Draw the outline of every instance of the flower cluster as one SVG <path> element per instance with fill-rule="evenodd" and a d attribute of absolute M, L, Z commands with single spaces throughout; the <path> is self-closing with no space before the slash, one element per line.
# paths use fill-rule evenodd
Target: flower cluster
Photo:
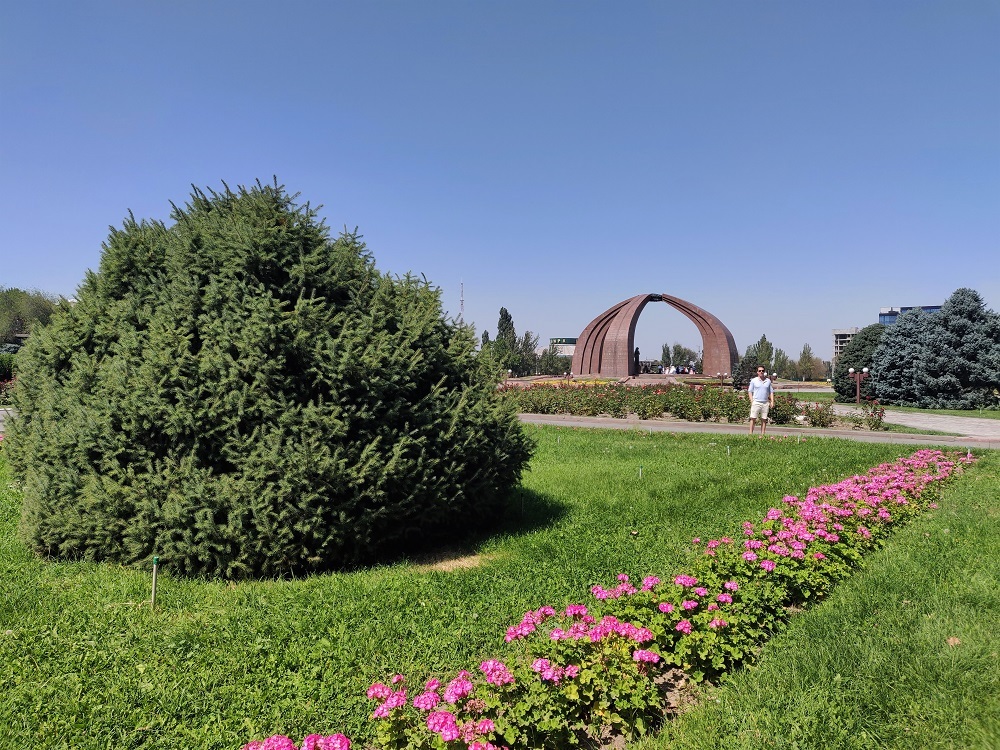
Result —
<path fill-rule="evenodd" d="M 740 542 L 728 537 L 708 541 L 696 569 L 675 575 L 667 582 L 649 575 L 638 588 L 622 573 L 613 588 L 591 587 L 600 611 L 594 614 L 583 604 L 570 604 L 561 612 L 548 606 L 527 612 L 518 624 L 506 630 L 505 641 L 522 649 L 511 664 L 492 658 L 479 665 L 480 677 L 463 670 L 445 685 L 433 678 L 408 702 L 404 678 L 397 674 L 388 684 L 374 683 L 367 694 L 377 705 L 372 716 L 379 726 L 379 747 L 396 750 L 446 746 L 458 750 L 493 750 L 513 746 L 563 746 L 597 719 L 590 709 L 599 700 L 604 713 L 628 731 L 630 720 L 646 726 L 661 714 L 655 681 L 660 669 L 678 665 L 695 679 L 729 669 L 751 654 L 762 639 L 779 626 L 788 606 L 822 596 L 896 525 L 935 505 L 933 489 L 975 458 L 969 453 L 961 457 L 927 449 L 834 484 L 811 488 L 802 499 L 788 495 L 758 523 L 744 522 Z M 344 735 L 308 736 L 301 750 L 343 750 L 351 745 Z M 246 750 L 298 750 L 288 737 L 278 736 L 244 746 Z M 413 744 L 422 730 L 443 744 Z M 580 684 L 585 676 L 589 697 L 584 699 Z"/>
<path fill-rule="evenodd" d="M 315 734 L 310 734 L 303 739 L 301 750 L 349 750 L 351 746 L 350 740 L 342 734 L 323 736 Z M 298 746 L 288 737 L 284 735 L 275 735 L 262 741 L 255 741 L 245 744 L 241 750 L 300 750 Z"/>
<path fill-rule="evenodd" d="M 555 683 L 559 682 L 564 678 L 574 678 L 578 676 L 580 672 L 579 666 L 575 665 L 570 665 L 562 667 L 552 664 L 549 659 L 544 658 L 540 658 L 533 661 L 531 669 L 539 674 L 542 680 Z"/>

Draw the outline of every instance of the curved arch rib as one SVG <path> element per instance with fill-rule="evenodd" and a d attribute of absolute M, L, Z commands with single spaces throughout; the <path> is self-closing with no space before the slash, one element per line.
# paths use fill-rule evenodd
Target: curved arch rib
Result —
<path fill-rule="evenodd" d="M 703 372 L 732 372 L 738 359 L 738 351 L 731 332 L 717 317 L 690 303 L 670 295 L 656 294 L 641 294 L 614 305 L 593 320 L 579 336 L 572 364 L 574 374 L 620 378 L 636 374 L 632 355 L 636 322 L 646 304 L 651 301 L 663 301 L 679 311 L 695 323 L 702 337 L 703 349 Z"/>

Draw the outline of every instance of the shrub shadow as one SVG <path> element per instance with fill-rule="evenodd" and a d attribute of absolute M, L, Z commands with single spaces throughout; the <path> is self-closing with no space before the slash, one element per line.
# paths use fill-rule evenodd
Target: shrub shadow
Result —
<path fill-rule="evenodd" d="M 505 499 L 498 513 L 490 518 L 484 518 L 478 523 L 461 527 L 450 526 L 432 534 L 424 533 L 407 541 L 391 553 L 382 555 L 372 565 L 360 566 L 356 569 L 408 561 L 418 565 L 427 565 L 446 570 L 476 566 L 468 559 L 477 555 L 480 549 L 491 540 L 509 536 L 518 536 L 552 525 L 567 515 L 569 506 L 551 496 L 520 487 L 512 490 Z"/>

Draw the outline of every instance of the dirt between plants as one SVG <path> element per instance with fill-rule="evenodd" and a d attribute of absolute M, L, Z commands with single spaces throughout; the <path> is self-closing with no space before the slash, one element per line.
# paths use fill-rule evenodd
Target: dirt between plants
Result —
<path fill-rule="evenodd" d="M 652 680 L 663 698 L 663 711 L 659 726 L 697 705 L 703 689 L 693 682 L 683 670 L 675 667 L 663 670 Z M 608 727 L 602 727 L 597 735 L 589 734 L 582 738 L 584 747 L 593 747 L 599 750 L 626 750 L 628 740 L 619 732 L 614 732 Z M 650 727 L 654 730 L 658 727 Z"/>
<path fill-rule="evenodd" d="M 415 557 L 413 561 L 415 568 L 420 572 L 433 571 L 450 572 L 456 570 L 477 568 L 492 558 L 492 556 L 477 554 L 466 554 L 454 551 L 438 551 Z"/>

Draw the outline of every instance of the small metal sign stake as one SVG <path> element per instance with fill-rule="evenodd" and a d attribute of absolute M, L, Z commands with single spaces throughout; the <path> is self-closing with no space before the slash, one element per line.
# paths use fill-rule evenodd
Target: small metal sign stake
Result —
<path fill-rule="evenodd" d="M 153 557 L 152 580 L 151 605 L 151 609 L 155 610 L 156 598 L 157 577 L 159 558 L 155 556 Z"/>

